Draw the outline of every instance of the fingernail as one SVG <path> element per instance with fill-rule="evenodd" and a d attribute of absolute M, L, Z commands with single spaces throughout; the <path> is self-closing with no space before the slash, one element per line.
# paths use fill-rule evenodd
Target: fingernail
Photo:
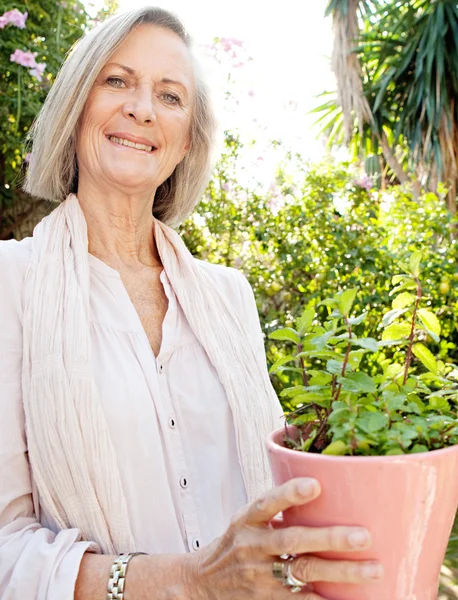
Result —
<path fill-rule="evenodd" d="M 362 574 L 364 578 L 369 579 L 379 579 L 382 577 L 383 573 L 383 569 L 381 565 L 379 564 L 367 564 L 363 566 L 362 567 Z"/>
<path fill-rule="evenodd" d="M 296 489 L 300 496 L 307 497 L 311 495 L 316 492 L 317 488 L 317 486 L 316 481 L 311 479 L 311 480 L 302 481 L 298 483 Z"/>
<path fill-rule="evenodd" d="M 368 532 L 364 529 L 360 529 L 352 532 L 348 536 L 348 540 L 351 546 L 358 548 L 363 548 L 367 547 L 370 543 L 370 536 Z"/>

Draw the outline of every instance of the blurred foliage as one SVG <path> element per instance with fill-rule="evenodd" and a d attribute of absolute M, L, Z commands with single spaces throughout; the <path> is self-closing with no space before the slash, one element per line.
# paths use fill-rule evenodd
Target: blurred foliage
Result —
<path fill-rule="evenodd" d="M 0 32 L 0 239 L 5 239 L 12 236 L 14 229 L 30 216 L 40 201 L 33 200 L 20 190 L 26 162 L 30 157 L 26 155 L 25 137 L 46 96 L 67 53 L 72 46 L 83 34 L 87 26 L 102 19 L 116 9 L 117 1 L 109 0 L 93 19 L 87 12 L 88 3 L 84 4 L 79 0 L 19 0 L 13 3 L 8 0 L 0 0 L 0 16 L 16 8 L 23 15 L 27 13 L 24 29 L 9 22 Z M 35 61 L 46 65 L 41 80 L 30 73 L 30 69 L 10 60 L 11 55 L 17 50 L 36 54 Z"/>
<path fill-rule="evenodd" d="M 439 317 L 443 327 L 441 345 L 435 349 L 442 360 L 458 361 L 458 244 L 452 235 L 453 219 L 446 209 L 442 194 L 426 193 L 416 202 L 407 188 L 394 186 L 382 192 L 371 186 L 370 179 L 348 163 L 337 163 L 330 159 L 316 164 L 305 164 L 299 156 L 287 155 L 277 172 L 275 183 L 267 190 L 261 186 L 242 185 L 237 174 L 237 163 L 242 144 L 236 136 L 227 132 L 225 150 L 203 199 L 194 215 L 181 227 L 181 232 L 192 253 L 203 259 L 241 269 L 248 278 L 254 291 L 264 332 L 268 335 L 281 324 L 293 323 L 307 306 L 312 306 L 344 289 L 359 287 L 360 291 L 355 308 L 358 312 L 369 311 L 361 336 L 379 338 L 377 327 L 383 314 L 391 307 L 390 280 L 385 274 L 392 272 L 396 264 L 416 250 L 421 250 L 424 261 L 423 278 L 426 303 Z M 272 365 L 283 353 L 282 343 L 269 341 L 267 345 L 268 362 Z M 273 382 L 279 388 L 294 382 L 294 375 L 281 372 Z"/>

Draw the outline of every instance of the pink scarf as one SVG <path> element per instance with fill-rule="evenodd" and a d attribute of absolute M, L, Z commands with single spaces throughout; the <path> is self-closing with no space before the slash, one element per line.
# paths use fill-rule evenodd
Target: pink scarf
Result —
<path fill-rule="evenodd" d="M 104 554 L 136 551 L 112 441 L 91 369 L 90 318 L 90 281 L 86 222 L 76 196 L 72 194 L 34 229 L 32 258 L 25 281 L 23 350 L 23 397 L 29 458 L 41 503 L 62 529 L 79 528 L 83 539 L 96 542 Z M 159 221 L 154 220 L 154 235 L 163 266 L 191 327 L 208 355 L 222 382 L 233 414 L 238 453 L 248 498 L 252 500 L 273 484 L 264 442 L 267 434 L 280 426 L 281 407 L 269 380 L 264 359 L 256 349 L 237 313 L 208 274 L 191 255 L 176 232 Z M 218 327 L 210 326 L 218 321 Z"/>

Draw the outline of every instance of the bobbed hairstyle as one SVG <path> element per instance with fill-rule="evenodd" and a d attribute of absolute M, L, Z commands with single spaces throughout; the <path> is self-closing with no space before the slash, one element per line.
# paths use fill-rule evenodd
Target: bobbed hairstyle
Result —
<path fill-rule="evenodd" d="M 78 173 L 76 151 L 77 126 L 92 87 L 100 71 L 133 29 L 143 24 L 150 24 L 171 30 L 179 36 L 191 53 L 191 40 L 182 23 L 176 16 L 163 9 L 152 7 L 143 7 L 125 13 L 112 16 L 91 30 L 73 46 L 61 68 L 40 112 L 34 122 L 28 135 L 28 142 L 32 144 L 32 157 L 25 177 L 24 190 L 34 196 L 50 200 L 63 201 L 70 192 L 76 193 L 78 184 Z M 195 61 L 193 59 L 196 91 L 190 126 L 190 146 L 185 157 L 177 166 L 169 178 L 160 185 L 156 191 L 153 208 L 154 216 L 168 225 L 177 226 L 193 211 L 209 179 L 215 128 L 215 119 L 207 87 L 202 79 Z"/>

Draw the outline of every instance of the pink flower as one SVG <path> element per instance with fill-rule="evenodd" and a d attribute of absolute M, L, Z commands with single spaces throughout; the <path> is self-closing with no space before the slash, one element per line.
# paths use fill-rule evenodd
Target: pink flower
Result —
<path fill-rule="evenodd" d="M 354 181 L 354 185 L 358 186 L 369 191 L 373 188 L 374 184 L 374 183 L 371 177 L 365 173 L 364 173 L 360 179 Z"/>
<path fill-rule="evenodd" d="M 26 163 L 30 163 L 32 158 L 32 153 L 27 153 L 24 158 L 24 160 Z"/>
<path fill-rule="evenodd" d="M 14 53 L 10 57 L 10 61 L 21 65 L 25 67 L 32 68 L 37 67 L 35 59 L 36 53 L 33 53 L 26 51 L 25 52 L 17 48 Z"/>
<path fill-rule="evenodd" d="M 46 63 L 37 63 L 34 68 L 30 69 L 29 72 L 30 75 L 35 77 L 37 80 L 41 82 L 43 73 L 46 67 Z"/>
<path fill-rule="evenodd" d="M 11 24 L 21 29 L 24 29 L 26 25 L 25 24 L 29 13 L 26 12 L 22 14 L 18 9 L 13 9 L 6 12 L 0 17 L 0 28 L 3 29 L 7 24 Z"/>

